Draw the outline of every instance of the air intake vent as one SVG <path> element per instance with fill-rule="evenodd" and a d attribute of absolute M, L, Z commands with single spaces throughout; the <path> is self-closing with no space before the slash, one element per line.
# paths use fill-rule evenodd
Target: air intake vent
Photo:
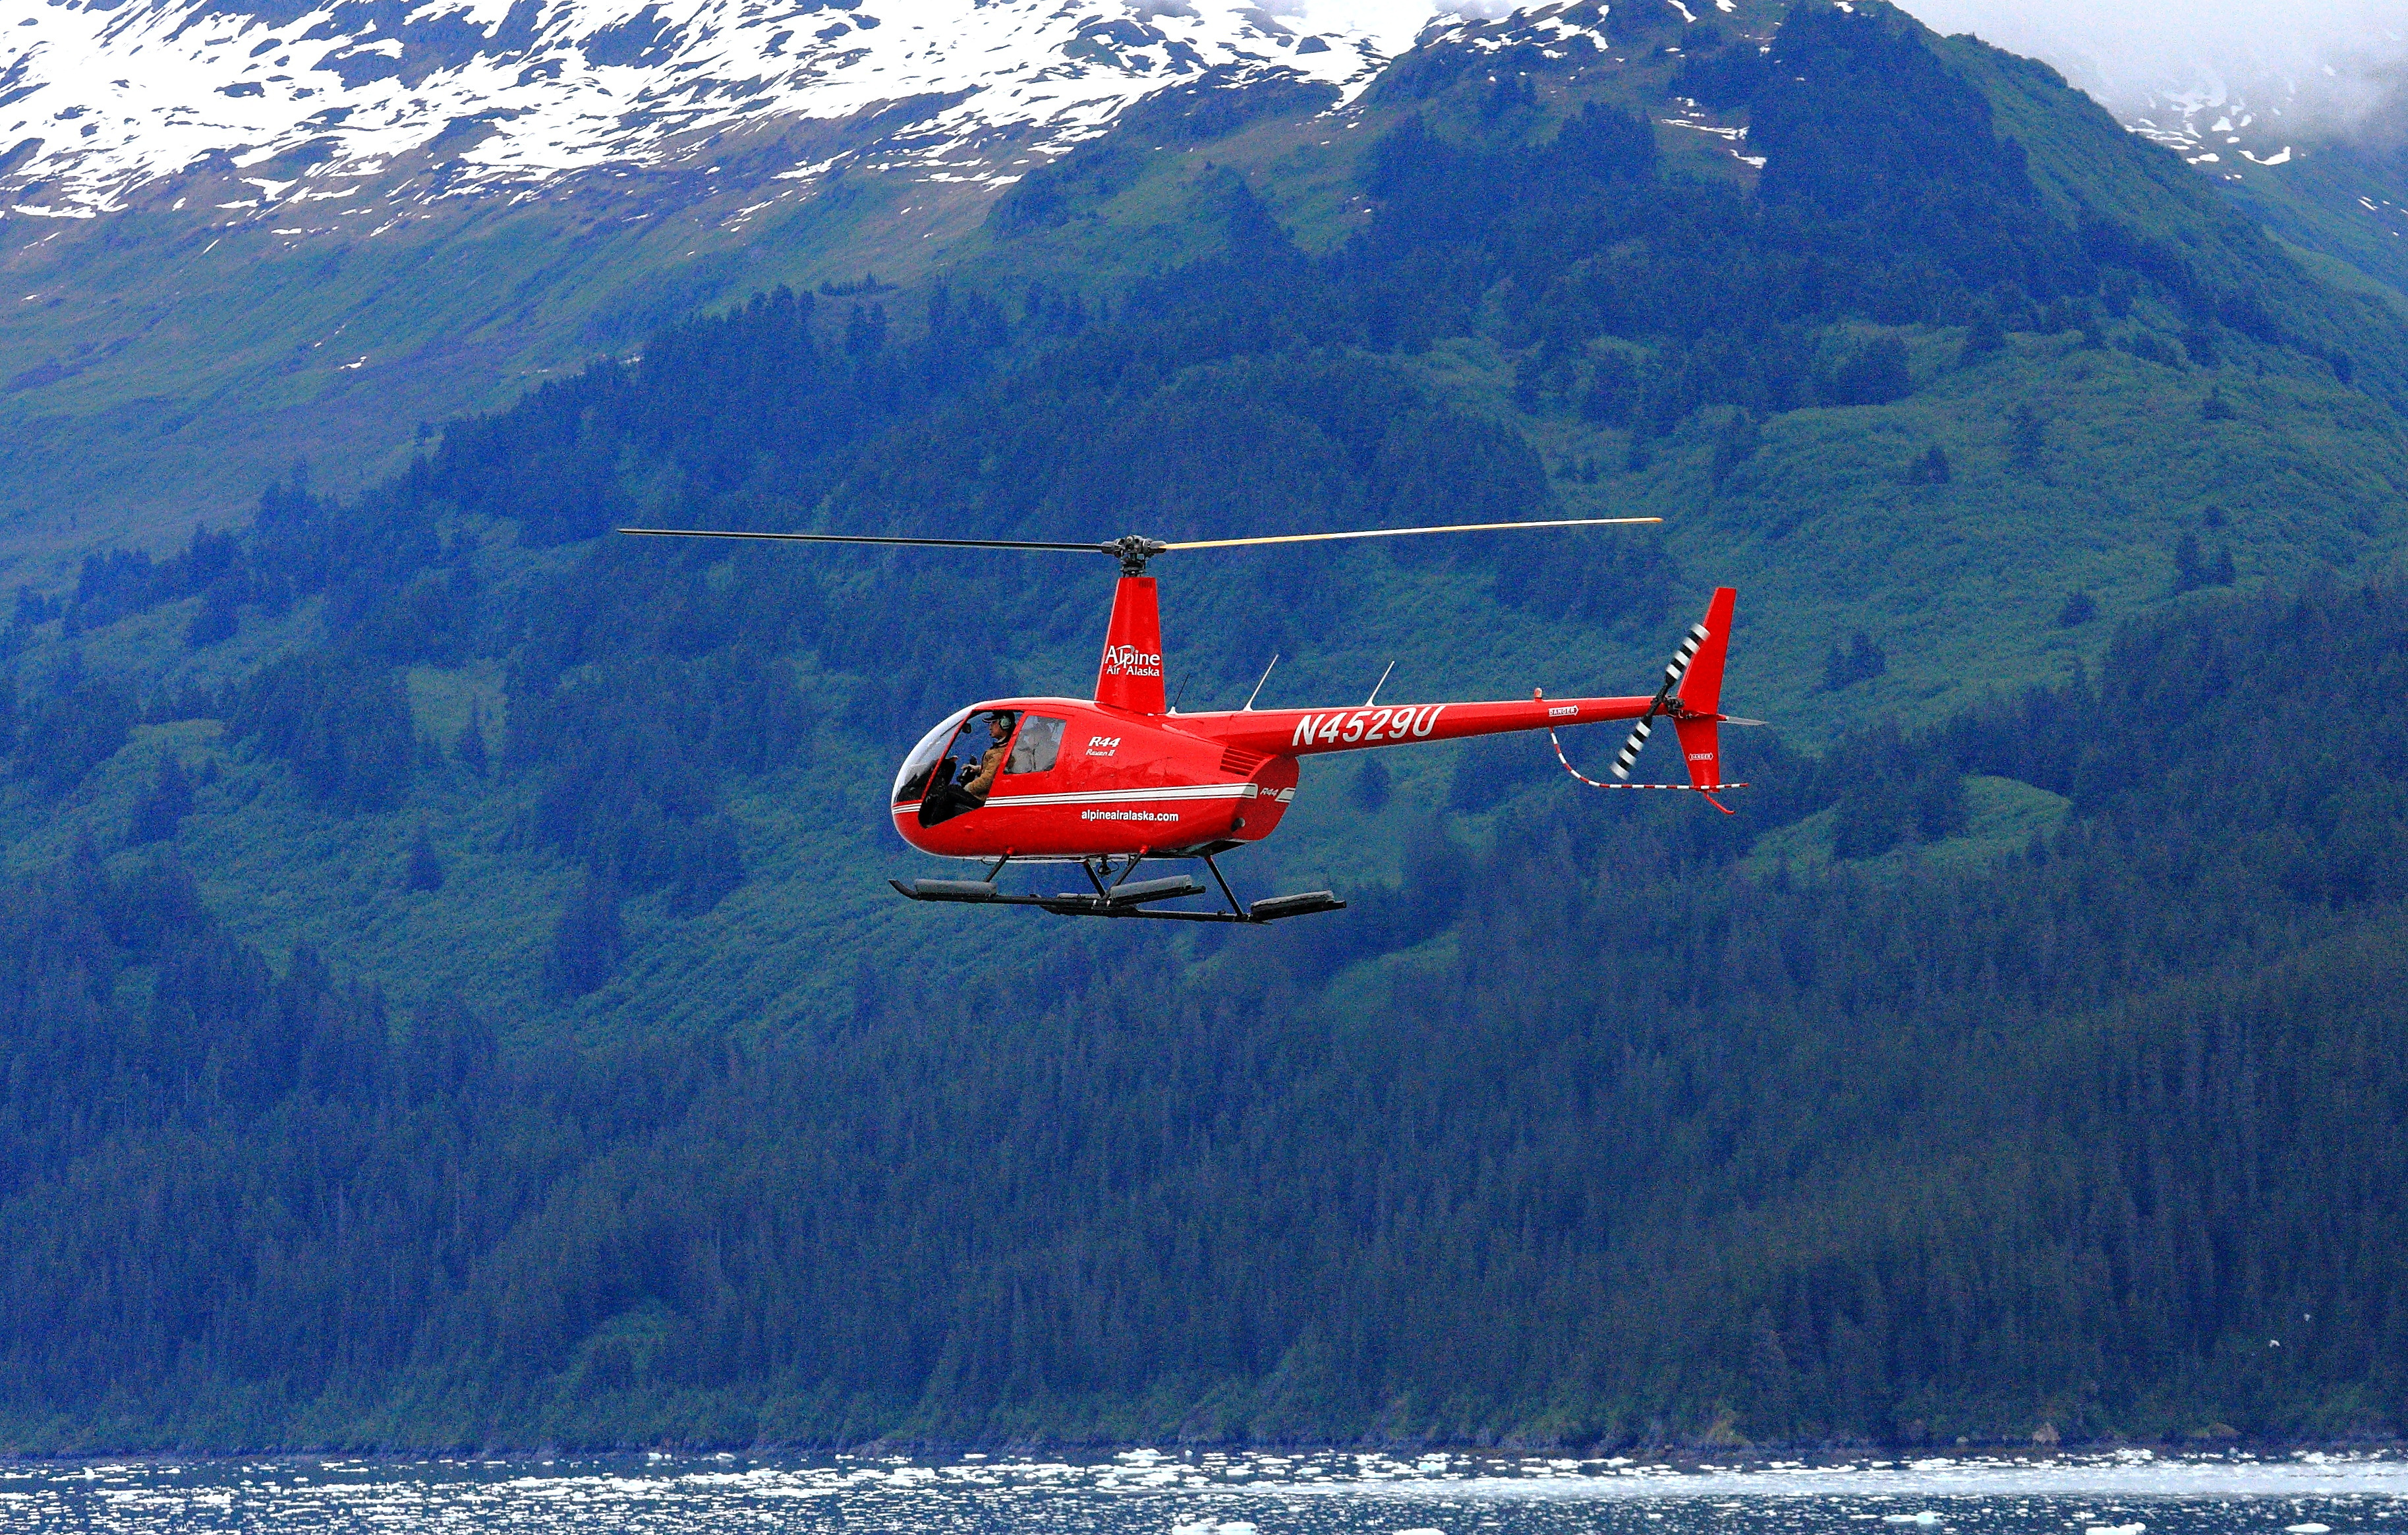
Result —
<path fill-rule="evenodd" d="M 1257 768 L 1269 759 L 1268 754 L 1252 752 L 1233 746 L 1225 750 L 1220 766 L 1223 772 L 1240 777 L 1250 777 Z"/>

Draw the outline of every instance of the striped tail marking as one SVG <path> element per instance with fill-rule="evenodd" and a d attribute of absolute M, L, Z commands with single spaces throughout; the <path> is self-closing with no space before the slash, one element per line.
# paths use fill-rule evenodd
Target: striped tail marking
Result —
<path fill-rule="evenodd" d="M 1666 695 L 1677 685 L 1699 649 L 1710 636 L 1710 631 L 1701 624 L 1693 624 L 1672 661 L 1667 667 L 1664 689 Z"/>
<path fill-rule="evenodd" d="M 1612 770 L 1616 780 L 1627 780 L 1652 729 L 1652 723 L 1644 717 L 1637 722 L 1612 767 Z"/>
<path fill-rule="evenodd" d="M 1700 648 L 1710 637 L 1710 631 L 1701 624 L 1693 624 L 1672 660 L 1667 666 L 1664 681 L 1648 712 L 1652 716 L 1677 686 Z M 1616 780 L 1627 780 L 1652 729 L 1650 717 L 1642 717 L 1637 723 L 1612 765 L 1612 770 Z"/>

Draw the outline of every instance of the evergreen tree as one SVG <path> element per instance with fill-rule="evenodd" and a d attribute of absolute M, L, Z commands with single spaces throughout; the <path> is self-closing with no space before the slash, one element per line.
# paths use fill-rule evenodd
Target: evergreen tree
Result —
<path fill-rule="evenodd" d="M 183 818 L 193 812 L 194 795 L 190 781 L 179 761 L 171 754 L 164 760 L 153 786 L 136 803 L 128 835 L 129 844 L 136 845 L 173 839 Z"/>
<path fill-rule="evenodd" d="M 1995 308 L 1985 305 L 1976 314 L 1960 351 L 1960 366 L 1969 365 L 2003 350 L 2006 339 L 2004 328 Z"/>
<path fill-rule="evenodd" d="M 483 712 L 480 700 L 472 697 L 469 718 L 455 744 L 454 753 L 457 760 L 473 777 L 484 777 L 489 762 Z"/>
<path fill-rule="evenodd" d="M 555 925 L 542 972 L 546 990 L 556 998 L 572 998 L 596 990 L 615 973 L 626 949 L 618 897 L 607 880 L 589 871 L 583 876 Z"/>
<path fill-rule="evenodd" d="M 210 585 L 204 593 L 200 609 L 195 612 L 187 628 L 185 642 L 188 649 L 199 650 L 233 638 L 238 629 L 239 588 L 233 580 L 222 580 Z"/>
<path fill-rule="evenodd" d="M 1906 397 L 1913 390 L 1908 353 L 1903 342 L 1894 336 L 1878 337 L 1837 366 L 1824 392 L 1829 403 L 1842 406 L 1861 406 L 1885 404 Z"/>
<path fill-rule="evenodd" d="M 2028 402 L 2018 403 L 2012 413 L 2009 438 L 2011 459 L 2016 467 L 2028 471 L 2035 470 L 2039 467 L 2042 452 L 2046 443 L 2046 425 L 2040 414 Z"/>
<path fill-rule="evenodd" d="M 1367 760 L 1355 779 L 1353 797 L 1357 807 L 1367 811 L 1375 812 L 1384 808 L 1388 802 L 1392 792 L 1392 775 L 1376 753 L 1367 754 Z"/>
<path fill-rule="evenodd" d="M 1861 630 L 1851 635 L 1844 646 L 1836 642 L 1827 654 L 1824 668 L 1824 687 L 1826 691 L 1836 691 L 1884 675 L 1886 670 L 1886 652 Z"/>
<path fill-rule="evenodd" d="M 1710 466 L 1711 481 L 1717 492 L 1723 491 L 1733 473 L 1751 461 L 1762 447 L 1762 433 L 1753 414 L 1743 408 L 1735 411 L 1718 435 Z"/>
<path fill-rule="evenodd" d="M 407 890 L 422 893 L 441 889 L 445 876 L 443 866 L 423 823 L 417 828 L 405 856 L 403 883 Z"/>
<path fill-rule="evenodd" d="M 857 359 L 865 359 L 878 353 L 886 345 L 887 319 L 882 304 L 873 303 L 866 307 L 858 304 L 851 306 L 843 345 L 847 354 Z"/>

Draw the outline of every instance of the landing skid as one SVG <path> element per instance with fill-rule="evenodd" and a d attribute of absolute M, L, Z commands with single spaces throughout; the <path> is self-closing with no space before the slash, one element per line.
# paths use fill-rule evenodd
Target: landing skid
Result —
<path fill-rule="evenodd" d="M 1189 873 L 1137 882 L 1130 879 L 1142 860 L 1132 856 L 1114 880 L 1111 859 L 1086 860 L 1080 865 L 1094 890 L 1046 896 L 1004 894 L 996 882 L 1009 859 L 999 860 L 983 880 L 889 880 L 896 892 L 912 900 L 985 905 L 1031 906 L 1059 915 L 1251 925 L 1345 909 L 1346 903 L 1325 890 L 1239 903 L 1211 853 L 1198 854 L 1211 873 L 1226 906 L 1210 911 L 1151 909 L 1157 903 L 1205 894 L 1209 887 Z"/>

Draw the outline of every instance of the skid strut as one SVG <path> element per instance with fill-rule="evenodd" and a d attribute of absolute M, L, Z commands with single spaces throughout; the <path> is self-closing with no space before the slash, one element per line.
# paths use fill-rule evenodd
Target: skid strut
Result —
<path fill-rule="evenodd" d="M 1251 925 L 1257 925 L 1290 917 L 1343 910 L 1347 904 L 1327 891 L 1313 891 L 1242 903 L 1238 900 L 1211 854 L 1201 854 L 1226 905 L 1216 910 L 1162 910 L 1157 904 L 1208 893 L 1208 886 L 1189 873 L 1138 881 L 1132 878 L 1142 859 L 1133 856 L 1113 879 L 1111 859 L 1083 860 L 1081 866 L 1092 889 L 1051 895 L 1006 894 L 996 882 L 1007 860 L 1000 860 L 984 880 L 889 880 L 897 893 L 916 901 L 1035 907 L 1058 915 Z"/>

